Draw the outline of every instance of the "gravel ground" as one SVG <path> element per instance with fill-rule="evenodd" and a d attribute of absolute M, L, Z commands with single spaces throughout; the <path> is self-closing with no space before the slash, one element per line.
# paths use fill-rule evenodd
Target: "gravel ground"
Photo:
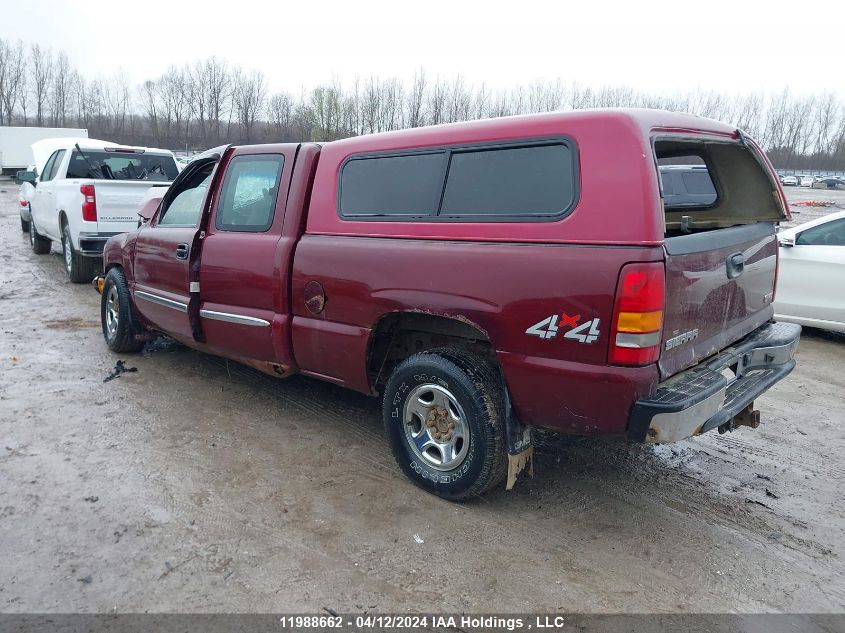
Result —
<path fill-rule="evenodd" d="M 0 187 L 0 316 L 0 610 L 7 612 L 183 611 L 188 612 L 368 611 L 791 612 L 837 612 L 845 603 L 844 431 L 845 339 L 805 329 L 794 373 L 759 400 L 763 426 L 654 448 L 593 439 L 540 438 L 535 478 L 461 506 L 446 502 L 417 490 L 402 476 L 388 452 L 377 401 L 310 379 L 274 380 L 237 365 L 171 344 L 157 343 L 139 355 L 114 356 L 105 348 L 99 326 L 99 297 L 90 286 L 67 283 L 57 248 L 48 256 L 33 255 L 19 227 L 14 186 Z M 845 208 L 845 194 L 791 189 L 791 200 L 834 198 Z M 119 358 L 138 370 L 104 383 Z M 832 210 L 800 207 L 799 222 Z"/>

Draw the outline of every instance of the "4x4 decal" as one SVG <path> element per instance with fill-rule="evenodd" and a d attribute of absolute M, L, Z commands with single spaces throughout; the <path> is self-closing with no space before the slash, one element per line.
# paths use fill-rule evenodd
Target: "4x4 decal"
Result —
<path fill-rule="evenodd" d="M 555 338 L 561 329 L 568 327 L 573 328 L 562 334 L 563 338 L 573 339 L 581 343 L 591 344 L 597 340 L 600 334 L 600 318 L 594 318 L 578 325 L 581 318 L 580 314 L 572 316 L 563 313 L 560 315 L 554 314 L 531 326 L 525 332 L 526 334 L 547 340 Z"/>

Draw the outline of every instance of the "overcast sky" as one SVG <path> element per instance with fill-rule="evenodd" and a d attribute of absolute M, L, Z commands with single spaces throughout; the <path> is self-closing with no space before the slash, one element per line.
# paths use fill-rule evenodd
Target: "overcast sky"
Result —
<path fill-rule="evenodd" d="M 845 0 L 801 2 L 681 0 L 667 2 L 588 0 L 533 3 L 525 0 L 508 2 L 418 1 L 367 2 L 363 0 L 294 2 L 247 0 L 97 2 L 4 0 L 0 18 L 0 37 L 9 40 L 37 41 L 66 52 L 86 77 L 110 76 L 122 68 L 134 84 L 161 74 L 168 66 L 215 55 L 247 69 L 262 70 L 272 91 L 284 90 L 296 93 L 337 77 L 344 82 L 371 76 L 410 78 L 417 67 L 424 67 L 430 79 L 461 74 L 469 85 L 484 83 L 494 89 L 555 77 L 588 85 L 627 85 L 644 91 L 669 93 L 698 88 L 732 93 L 789 88 L 796 93 L 834 91 L 845 94 Z"/>

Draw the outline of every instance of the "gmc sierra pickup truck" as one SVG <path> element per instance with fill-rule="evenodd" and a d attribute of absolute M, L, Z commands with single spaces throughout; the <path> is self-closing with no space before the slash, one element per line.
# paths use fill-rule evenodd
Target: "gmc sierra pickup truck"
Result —
<path fill-rule="evenodd" d="M 506 477 L 509 488 L 522 470 L 531 471 L 533 427 L 573 434 L 618 436 L 641 442 L 673 442 L 715 429 L 721 432 L 760 424 L 752 401 L 792 370 L 801 327 L 771 321 L 778 252 L 774 226 L 790 216 L 777 176 L 760 148 L 740 131 L 711 120 L 659 111 L 608 110 L 523 116 L 407 130 L 330 142 L 220 147 L 192 161 L 161 199 L 147 202 L 139 229 L 110 238 L 103 253 L 104 278 L 98 278 L 104 339 L 114 352 L 136 351 L 159 332 L 202 351 L 231 358 L 279 377 L 300 373 L 383 398 L 383 422 L 399 467 L 421 488 L 456 501 L 482 493 Z M 683 195 L 663 192 L 661 172 L 685 179 Z"/>
<path fill-rule="evenodd" d="M 62 244 L 66 274 L 73 283 L 91 282 L 101 262 L 103 248 L 108 237 L 136 227 L 138 222 L 136 208 L 152 186 L 167 187 L 178 173 L 173 153 L 166 150 L 121 146 L 101 140 L 60 138 L 42 140 L 32 145 L 36 165 L 42 166 L 40 173 L 33 171 L 18 172 L 16 181 L 32 188 L 28 196 L 29 221 L 27 225 L 32 249 L 36 254 L 49 254 L 53 240 Z"/>

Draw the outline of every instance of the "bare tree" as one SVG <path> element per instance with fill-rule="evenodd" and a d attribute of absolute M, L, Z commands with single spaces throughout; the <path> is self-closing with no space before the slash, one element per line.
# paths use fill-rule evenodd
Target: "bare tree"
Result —
<path fill-rule="evenodd" d="M 449 89 L 447 84 L 438 77 L 428 95 L 427 106 L 427 111 L 428 117 L 427 124 L 438 124 L 446 121 L 448 102 L 448 95 Z"/>
<path fill-rule="evenodd" d="M 159 88 L 167 123 L 167 142 L 171 143 L 177 140 L 181 143 L 183 140 L 187 144 L 191 114 L 189 99 L 190 90 L 187 86 L 190 80 L 190 74 L 187 69 L 181 70 L 172 65 L 162 77 L 159 83 Z"/>
<path fill-rule="evenodd" d="M 10 57 L 10 48 L 6 41 L 0 38 L 0 125 L 11 125 L 11 120 L 7 123 L 4 116 L 5 110 L 3 107 L 4 96 L 8 88 Z"/>
<path fill-rule="evenodd" d="M 313 120 L 312 136 L 311 140 L 321 140 L 326 141 L 338 139 L 346 135 L 342 129 L 343 111 L 343 101 L 342 92 L 339 84 L 335 82 L 331 85 L 325 86 L 319 86 L 311 92 L 309 103 L 311 113 L 309 117 Z"/>
<path fill-rule="evenodd" d="M 294 105 L 292 97 L 286 93 L 278 93 L 271 96 L 268 105 L 268 119 L 273 131 L 274 141 L 286 141 L 293 140 L 292 133 L 292 124 L 294 113 Z"/>
<path fill-rule="evenodd" d="M 146 119 L 153 137 L 159 145 L 163 145 L 161 132 L 159 122 L 159 113 L 160 109 L 159 100 L 159 86 L 158 82 L 151 80 L 147 80 L 138 87 L 139 98 L 139 102 L 142 114 Z"/>
<path fill-rule="evenodd" d="M 202 67 L 203 80 L 200 85 L 205 91 L 198 95 L 199 99 L 205 102 L 205 110 L 207 114 L 208 132 L 209 137 L 205 141 L 209 140 L 216 145 L 220 139 L 220 125 L 224 117 L 229 117 L 231 113 L 232 85 L 232 76 L 226 61 L 213 57 L 205 61 Z"/>
<path fill-rule="evenodd" d="M 788 91 L 729 95 L 716 91 L 697 90 L 666 93 L 641 92 L 624 85 L 589 86 L 553 79 L 491 91 L 485 84 L 474 86 L 459 75 L 429 81 L 423 69 L 418 69 L 410 82 L 373 76 L 362 82 L 357 76 L 347 85 L 338 78 L 296 96 L 281 92 L 268 97 L 267 81 L 259 71 L 232 69 L 225 60 L 213 57 L 189 65 L 169 67 L 165 73 L 132 87 L 123 73 L 104 80 L 87 78 L 78 73 L 64 53 L 55 54 L 38 43 L 27 48 L 0 39 L 0 125 L 31 120 L 38 125 L 82 125 L 96 135 L 127 143 L 153 141 L 158 145 L 206 148 L 227 139 L 253 142 L 265 138 L 281 141 L 302 140 L 332 140 L 346 136 L 418 126 L 523 113 L 602 107 L 646 107 L 688 112 L 729 122 L 759 141 L 779 166 L 845 167 L 845 99 L 834 92 L 815 95 L 794 95 Z"/>
<path fill-rule="evenodd" d="M 32 71 L 32 92 L 34 99 L 36 125 L 40 127 L 44 125 L 45 121 L 45 113 L 53 71 L 53 59 L 52 52 L 48 49 L 43 48 L 38 44 L 32 44 L 30 51 L 30 60 Z"/>
<path fill-rule="evenodd" d="M 107 128 L 110 136 L 119 141 L 123 141 L 130 110 L 130 92 L 127 78 L 123 73 L 119 73 L 107 81 L 102 82 Z"/>
<path fill-rule="evenodd" d="M 818 153 L 832 153 L 835 148 L 835 142 L 836 122 L 840 118 L 842 111 L 842 104 L 834 93 L 828 92 L 820 97 L 817 101 L 814 112 L 815 124 L 814 128 L 816 137 L 814 150 Z"/>
<path fill-rule="evenodd" d="M 251 142 L 253 129 L 258 118 L 263 111 L 266 100 L 266 81 L 263 74 L 257 70 L 247 74 L 236 68 L 233 78 L 233 105 L 246 143 Z"/>
<path fill-rule="evenodd" d="M 407 105 L 407 116 L 406 120 L 408 127 L 418 127 L 424 124 L 424 116 L 423 107 L 426 90 L 426 78 L 423 69 L 418 69 L 415 73 L 411 90 L 408 96 Z"/>
<path fill-rule="evenodd" d="M 21 103 L 23 114 L 23 123 L 26 124 L 26 76 L 25 72 L 26 56 L 23 42 L 19 41 L 16 46 L 7 45 L 5 86 L 0 91 L 0 96 L 7 123 L 12 124 L 15 108 Z"/>
<path fill-rule="evenodd" d="M 4 122 L 8 125 L 12 125 L 15 109 L 20 101 L 25 101 L 26 97 L 25 93 L 26 89 L 25 64 L 26 58 L 23 44 L 20 40 L 16 47 L 0 39 L 0 107 L 2 107 L 2 115 L 0 115 L 0 125 Z"/>
<path fill-rule="evenodd" d="M 67 127 L 67 123 L 68 109 L 71 97 L 72 85 L 72 69 L 66 53 L 62 52 L 57 56 L 51 84 L 50 97 L 50 112 L 53 125 L 57 127 Z"/>
<path fill-rule="evenodd" d="M 89 130 L 98 126 L 101 130 L 104 126 L 104 98 L 101 80 L 87 80 L 77 73 L 72 82 L 77 110 L 77 124 Z"/>
<path fill-rule="evenodd" d="M 204 146 L 215 145 L 220 142 L 220 127 L 224 118 L 229 118 L 232 108 L 232 74 L 226 61 L 213 57 L 197 62 L 182 78 L 183 88 L 190 114 L 198 125 L 199 143 Z"/>

